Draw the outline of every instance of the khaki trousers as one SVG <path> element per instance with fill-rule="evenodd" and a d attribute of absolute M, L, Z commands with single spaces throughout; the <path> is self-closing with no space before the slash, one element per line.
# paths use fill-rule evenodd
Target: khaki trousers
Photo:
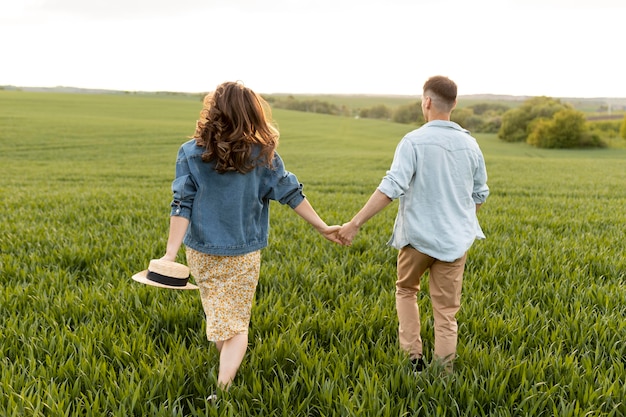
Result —
<path fill-rule="evenodd" d="M 423 356 L 419 309 L 417 303 L 417 293 L 420 289 L 421 276 L 429 269 L 429 287 L 434 319 L 435 340 L 434 347 L 434 359 L 446 362 L 454 360 L 456 353 L 458 331 L 456 315 L 460 308 L 461 292 L 464 268 L 467 254 L 452 262 L 443 262 L 420 252 L 408 245 L 399 251 L 397 263 L 396 306 L 399 323 L 399 341 L 401 349 L 407 352 L 412 359 Z"/>

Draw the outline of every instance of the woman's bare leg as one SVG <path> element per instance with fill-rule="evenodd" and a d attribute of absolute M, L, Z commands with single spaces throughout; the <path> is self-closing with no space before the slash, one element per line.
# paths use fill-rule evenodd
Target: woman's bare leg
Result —
<path fill-rule="evenodd" d="M 222 389 L 227 389 L 233 381 L 247 350 L 248 340 L 248 335 L 247 332 L 238 334 L 227 340 L 221 342 L 221 349 L 218 341 L 217 345 L 220 352 L 220 359 L 218 381 L 218 386 Z"/>

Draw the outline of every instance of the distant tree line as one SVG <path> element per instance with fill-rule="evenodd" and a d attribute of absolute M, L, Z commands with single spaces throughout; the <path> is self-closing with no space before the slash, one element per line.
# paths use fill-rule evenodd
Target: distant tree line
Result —
<path fill-rule="evenodd" d="M 338 106 L 328 102 L 315 99 L 298 99 L 290 95 L 284 98 L 271 96 L 265 98 L 272 107 L 283 109 L 343 116 L 384 120 L 388 120 L 398 123 L 421 125 L 425 122 L 421 108 L 421 99 L 394 109 L 384 104 L 379 104 L 367 108 L 351 109 L 346 106 Z M 455 110 L 452 115 L 452 119 L 472 132 L 497 133 L 500 126 L 502 114 L 510 108 L 506 105 L 494 103 L 480 103 L 475 105 Z"/>
<path fill-rule="evenodd" d="M 524 142 L 540 148 L 582 148 L 607 146 L 602 137 L 621 137 L 626 139 L 626 115 L 623 121 L 611 120 L 588 121 L 585 113 L 575 109 L 570 105 L 550 97 L 541 96 L 528 99 L 519 106 L 512 108 L 504 104 L 485 102 L 458 108 L 452 112 L 451 119 L 473 133 L 496 133 L 500 139 L 506 142 Z M 352 117 L 386 120 L 407 124 L 420 125 L 424 123 L 420 100 L 393 109 L 384 104 L 355 110 L 316 99 L 298 100 L 293 95 L 284 98 L 266 97 L 272 107 L 300 111 Z"/>
<path fill-rule="evenodd" d="M 338 106 L 334 104 L 316 99 L 310 99 L 300 100 L 291 95 L 284 98 L 278 98 L 273 96 L 263 97 L 273 108 L 277 108 L 297 111 L 317 113 L 344 116 L 351 116 L 351 110 L 346 106 Z"/>

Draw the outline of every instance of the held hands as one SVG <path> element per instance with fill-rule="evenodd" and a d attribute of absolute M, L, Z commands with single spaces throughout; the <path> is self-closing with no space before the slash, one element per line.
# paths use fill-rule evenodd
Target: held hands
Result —
<path fill-rule="evenodd" d="M 345 223 L 341 226 L 338 225 L 328 226 L 319 230 L 320 233 L 328 240 L 336 243 L 341 245 L 350 246 L 359 229 L 354 223 L 350 222 Z"/>
<path fill-rule="evenodd" d="M 351 221 L 342 225 L 337 234 L 339 239 L 343 245 L 350 246 L 353 240 L 359 231 L 359 227 L 357 226 Z"/>
<path fill-rule="evenodd" d="M 315 228 L 326 239 L 341 245 L 351 245 L 353 239 L 357 233 L 360 226 L 356 226 L 363 223 L 357 223 L 354 219 L 342 226 L 337 225 L 329 226 L 321 219 L 310 204 L 306 198 L 299 205 L 294 208 L 295 212 Z M 391 201 L 386 196 L 386 200 Z"/>
<path fill-rule="evenodd" d="M 319 230 L 320 233 L 328 240 L 339 244 L 343 244 L 343 242 L 339 239 L 337 235 L 339 230 L 340 230 L 341 226 L 337 225 L 332 225 L 334 226 L 326 226 L 326 227 Z"/>

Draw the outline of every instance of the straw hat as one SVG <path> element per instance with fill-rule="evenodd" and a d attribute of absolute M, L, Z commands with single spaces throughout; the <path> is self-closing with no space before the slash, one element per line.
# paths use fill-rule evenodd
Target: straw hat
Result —
<path fill-rule="evenodd" d="M 197 286 L 188 282 L 190 274 L 188 267 L 182 264 L 174 262 L 158 259 L 150 260 L 148 269 L 135 274 L 132 279 L 138 282 L 162 288 L 185 290 L 198 289 Z"/>

